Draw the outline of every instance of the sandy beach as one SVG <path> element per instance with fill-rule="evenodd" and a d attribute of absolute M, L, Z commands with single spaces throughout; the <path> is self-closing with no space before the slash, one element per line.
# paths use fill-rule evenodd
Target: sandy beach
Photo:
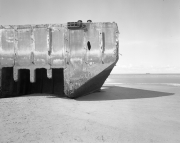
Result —
<path fill-rule="evenodd" d="M 48 143 L 55 142 L 84 142 L 88 143 L 97 142 L 118 143 L 120 142 L 141 143 L 157 142 L 170 143 L 168 142 L 176 143 L 180 142 L 180 87 L 161 85 L 136 85 L 126 84 L 119 86 L 111 84 L 104 84 L 101 92 L 94 93 L 77 99 L 69 99 L 65 97 L 57 97 L 53 95 L 35 94 L 21 97 L 5 98 L 0 99 L 0 143 L 6 143 L 13 142 L 17 143 L 32 142 Z"/>
<path fill-rule="evenodd" d="M 0 0 L 0 143 L 180 143 L 180 26 L 180 0 L 93 0 Z M 87 93 L 92 93 L 85 96 L 79 97 Z M 66 98 L 71 97 L 76 99 Z"/>

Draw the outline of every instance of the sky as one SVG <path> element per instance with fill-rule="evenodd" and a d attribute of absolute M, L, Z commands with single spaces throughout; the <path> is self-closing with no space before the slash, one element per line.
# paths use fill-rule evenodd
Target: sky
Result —
<path fill-rule="evenodd" d="M 119 57 L 119 60 L 112 72 L 113 74 L 124 73 L 180 73 L 180 0 L 0 0 L 0 25 L 44 24 L 55 23 L 63 23 L 80 20 L 86 21 L 90 19 L 94 22 L 117 22 L 120 34 L 119 37 L 119 52 L 123 55 Z"/>

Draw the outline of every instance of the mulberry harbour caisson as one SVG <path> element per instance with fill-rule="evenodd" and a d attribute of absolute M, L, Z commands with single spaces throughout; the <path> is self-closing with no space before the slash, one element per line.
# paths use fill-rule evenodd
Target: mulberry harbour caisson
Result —
<path fill-rule="evenodd" d="M 119 44 L 118 37 L 119 33 L 117 24 L 114 22 L 106 22 L 94 23 L 90 20 L 86 23 L 81 21 L 75 22 L 69 22 L 66 24 L 53 24 L 31 25 L 0 25 L 0 98 L 5 97 L 18 96 L 35 93 L 44 93 L 60 95 L 63 94 L 68 97 L 73 98 L 85 95 L 99 90 L 117 62 L 118 60 L 118 52 Z"/>

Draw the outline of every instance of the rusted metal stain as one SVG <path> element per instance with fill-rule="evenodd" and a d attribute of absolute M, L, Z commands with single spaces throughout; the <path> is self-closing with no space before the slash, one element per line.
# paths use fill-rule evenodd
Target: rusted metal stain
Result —
<path fill-rule="evenodd" d="M 52 78 L 52 69 L 57 68 L 64 68 L 64 92 L 66 96 L 73 97 L 77 93 L 75 92 L 83 86 L 83 85 L 87 85 L 89 81 L 93 78 L 97 76 L 105 70 L 111 71 L 118 59 L 118 37 L 119 33 L 118 28 L 116 23 L 82 23 L 81 28 L 78 29 L 77 26 L 74 28 L 68 28 L 69 25 L 63 24 L 39 25 L 6 26 L 0 26 L 0 69 L 4 67 L 13 67 L 13 73 L 15 82 L 18 80 L 18 73 L 20 69 L 26 69 L 30 70 L 30 82 L 36 82 L 36 77 L 35 73 L 36 69 L 42 68 L 46 69 L 48 78 Z M 108 68 L 111 67 L 111 70 Z"/>

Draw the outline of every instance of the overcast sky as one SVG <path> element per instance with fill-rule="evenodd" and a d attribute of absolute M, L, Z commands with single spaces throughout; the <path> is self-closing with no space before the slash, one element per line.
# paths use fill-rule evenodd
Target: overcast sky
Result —
<path fill-rule="evenodd" d="M 159 73 L 180 73 L 180 0 L 0 0 L 0 25 L 21 24 L 32 24 L 65 23 L 69 21 L 76 21 L 80 19 L 84 21 L 90 19 L 94 22 L 112 22 L 114 21 L 118 23 L 120 34 L 119 40 L 120 40 L 119 50 L 122 55 L 120 57 L 117 65 L 113 71 L 113 73 L 144 73 L 148 72 Z"/>

